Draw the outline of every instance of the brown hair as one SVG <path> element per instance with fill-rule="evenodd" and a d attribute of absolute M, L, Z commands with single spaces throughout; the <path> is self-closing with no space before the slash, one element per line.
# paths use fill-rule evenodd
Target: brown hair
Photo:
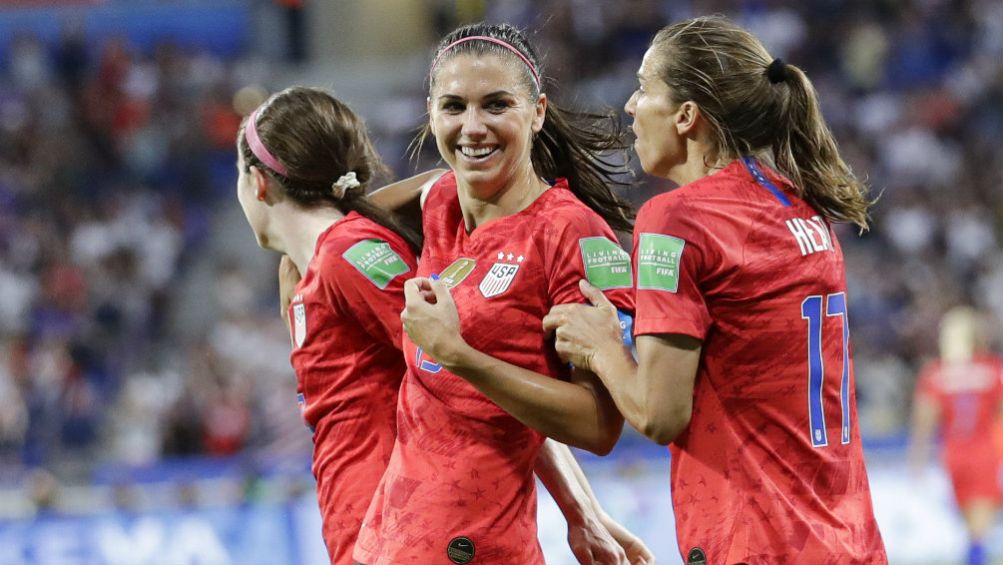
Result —
<path fill-rule="evenodd" d="M 253 165 L 270 173 L 282 187 L 288 197 L 302 207 L 332 206 L 346 213 L 354 211 L 397 233 L 418 253 L 421 248 L 421 237 L 415 230 L 405 225 L 392 214 L 373 205 L 364 195 L 375 176 L 389 176 L 389 171 L 376 152 L 362 120 L 346 105 L 324 90 L 306 87 L 292 87 L 271 96 L 256 113 L 256 130 L 262 142 L 286 169 L 286 174 L 280 174 L 263 163 L 251 151 L 245 135 L 246 119 L 238 133 L 238 147 L 243 157 L 246 171 Z M 347 189 L 341 198 L 337 197 L 332 185 L 348 172 L 354 172 L 361 186 Z"/>
<path fill-rule="evenodd" d="M 571 112 L 552 103 L 548 107 L 542 129 L 533 141 L 531 152 L 532 164 L 537 175 L 545 179 L 567 178 L 569 186 L 578 199 L 595 211 L 615 230 L 631 231 L 634 211 L 631 205 L 612 191 L 610 186 L 627 184 L 617 178 L 627 173 L 626 168 L 604 154 L 611 151 L 619 151 L 625 154 L 627 149 L 619 119 L 614 112 L 602 113 Z M 443 50 L 458 40 L 473 36 L 484 36 L 503 41 L 521 53 L 543 80 L 537 54 L 522 32 L 508 24 L 491 25 L 478 23 L 456 29 L 445 37 L 436 48 L 433 58 L 437 68 L 445 61 L 459 54 L 494 55 L 515 59 L 519 56 L 503 46 L 483 40 L 471 40 Z M 525 86 L 533 102 L 541 94 L 531 67 L 519 60 Z M 412 145 L 418 149 L 431 133 L 427 123 Z M 435 82 L 435 67 L 430 76 L 430 91 Z"/>
<path fill-rule="evenodd" d="M 868 227 L 868 209 L 873 203 L 867 196 L 867 187 L 841 158 L 834 138 L 823 118 L 814 87 L 801 68 L 773 59 L 756 37 L 721 16 L 695 18 L 672 24 L 658 32 L 651 44 L 660 77 L 670 88 L 673 103 L 695 102 L 712 128 L 718 163 L 754 153 L 767 153 L 774 167 L 792 181 L 800 196 L 829 220 L 856 224 L 864 232 Z"/>

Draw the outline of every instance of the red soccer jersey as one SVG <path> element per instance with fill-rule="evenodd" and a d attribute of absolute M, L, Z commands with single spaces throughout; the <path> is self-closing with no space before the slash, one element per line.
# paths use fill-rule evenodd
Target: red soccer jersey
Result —
<path fill-rule="evenodd" d="M 692 416 L 689 425 L 671 446 L 671 483 L 679 546 L 685 562 L 715 564 L 887 564 L 874 516 L 856 419 L 853 373 L 848 336 L 845 274 L 840 247 L 827 222 L 812 208 L 782 187 L 786 182 L 771 173 L 766 178 L 756 162 L 737 160 L 720 172 L 651 199 L 639 212 L 634 234 L 633 258 L 637 291 L 636 335 L 677 333 L 702 339 L 702 355 L 695 381 Z"/>
<path fill-rule="evenodd" d="M 289 314 L 293 345 L 291 361 L 297 375 L 299 398 L 305 421 L 314 431 L 313 473 L 317 481 L 318 498 L 323 518 L 323 534 L 333 564 L 352 564 L 351 554 L 364 514 L 389 459 L 395 437 L 396 400 L 405 365 L 400 349 L 402 330 L 399 316 L 404 304 L 403 281 L 415 275 L 415 255 L 400 236 L 353 211 L 319 236 L 314 255 L 290 305 Z"/>
<path fill-rule="evenodd" d="M 934 402 L 940 409 L 944 459 L 949 464 L 975 458 L 998 461 L 999 457 L 993 439 L 994 426 L 998 420 L 1000 407 L 1003 403 L 1003 360 L 990 356 L 978 356 L 967 362 L 949 364 L 939 360 L 928 364 L 920 374 L 917 394 Z"/>
<path fill-rule="evenodd" d="M 405 334 L 404 349 L 408 367 L 401 390 L 398 411 L 398 439 L 387 470 L 367 514 L 354 557 L 367 565 L 427 565 L 467 563 L 535 565 L 544 561 L 537 539 L 534 467 L 543 436 L 519 422 L 462 379 L 450 373 L 414 345 Z M 543 332 L 542 319 L 555 304 L 584 302 L 577 282 L 588 275 L 621 309 L 632 311 L 629 256 L 616 245 L 613 233 L 601 218 L 577 199 L 561 180 L 522 212 L 486 223 L 468 235 L 457 199 L 456 179 L 450 172 L 432 188 L 424 208 L 425 243 L 418 271 L 421 277 L 435 273 L 451 287 L 465 340 L 474 348 L 512 364 L 565 380 L 570 374 Z"/>

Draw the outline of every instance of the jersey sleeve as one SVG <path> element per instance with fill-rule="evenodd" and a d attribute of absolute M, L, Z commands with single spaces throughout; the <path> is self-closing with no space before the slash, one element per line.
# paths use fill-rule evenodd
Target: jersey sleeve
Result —
<path fill-rule="evenodd" d="M 546 238 L 544 251 L 546 259 L 545 267 L 548 279 L 548 292 L 552 305 L 587 302 L 579 287 L 579 280 L 585 279 L 604 292 L 607 298 L 621 311 L 633 315 L 634 309 L 630 255 L 620 247 L 612 230 L 599 216 L 590 211 L 574 210 L 574 214 L 560 214 L 550 225 L 551 229 Z"/>
<path fill-rule="evenodd" d="M 399 349 L 402 345 L 402 329 L 400 314 L 404 307 L 403 282 L 414 276 L 416 265 L 412 254 L 403 244 L 373 238 L 359 241 L 338 256 L 333 256 L 326 268 L 325 284 L 329 286 L 332 299 L 344 311 L 349 313 L 364 331 L 379 341 L 391 344 Z"/>
<path fill-rule="evenodd" d="M 669 194 L 664 198 L 649 202 L 639 213 L 634 232 L 633 257 L 637 312 L 634 327 L 634 335 L 675 333 L 687 335 L 704 340 L 712 321 L 702 284 L 721 260 L 721 255 L 714 247 L 714 243 L 708 236 L 709 222 L 702 218 L 699 210 L 682 199 Z"/>

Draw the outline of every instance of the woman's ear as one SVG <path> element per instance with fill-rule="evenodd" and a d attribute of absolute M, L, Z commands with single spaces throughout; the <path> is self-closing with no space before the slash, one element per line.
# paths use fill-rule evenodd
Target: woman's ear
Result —
<path fill-rule="evenodd" d="M 546 114 L 549 102 L 546 94 L 541 93 L 536 103 L 535 108 L 536 114 L 534 117 L 532 125 L 532 130 L 534 134 L 538 133 L 541 131 L 546 118 Z"/>
<path fill-rule="evenodd" d="M 262 170 L 257 167 L 252 165 L 249 169 L 254 182 L 255 194 L 256 199 L 263 202 L 267 200 L 269 192 L 269 178 Z"/>
<path fill-rule="evenodd" d="M 679 135 L 684 136 L 695 134 L 699 123 L 703 121 L 702 114 L 699 106 L 692 100 L 681 103 L 674 116 L 674 124 Z"/>

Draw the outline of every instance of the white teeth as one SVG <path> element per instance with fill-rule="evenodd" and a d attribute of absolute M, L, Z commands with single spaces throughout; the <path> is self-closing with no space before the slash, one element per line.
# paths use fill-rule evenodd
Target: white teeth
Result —
<path fill-rule="evenodd" d="M 490 153 L 495 149 L 492 147 L 488 147 L 474 148 L 462 146 L 461 151 L 465 156 L 472 157 L 482 157 Z"/>

